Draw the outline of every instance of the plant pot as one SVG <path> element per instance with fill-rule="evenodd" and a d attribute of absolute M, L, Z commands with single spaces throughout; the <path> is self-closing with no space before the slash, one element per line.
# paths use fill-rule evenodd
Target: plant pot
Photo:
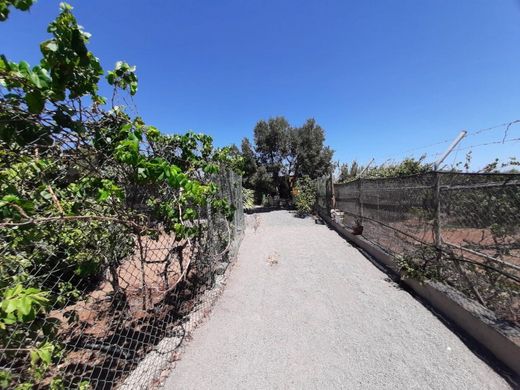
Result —
<path fill-rule="evenodd" d="M 354 226 L 352 230 L 352 234 L 357 235 L 362 235 L 363 231 L 363 226 Z"/>

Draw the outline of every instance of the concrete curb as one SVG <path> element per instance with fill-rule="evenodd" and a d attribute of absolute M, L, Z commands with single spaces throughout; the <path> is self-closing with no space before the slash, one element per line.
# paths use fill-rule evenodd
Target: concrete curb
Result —
<path fill-rule="evenodd" d="M 520 378 L 520 346 L 489 324 L 482 321 L 473 311 L 465 307 L 429 282 L 421 283 L 411 279 L 405 279 L 401 281 L 410 288 L 433 307 L 439 313 L 450 320 L 466 332 L 501 362 L 512 370 Z M 341 236 L 364 250 L 376 260 L 399 275 L 399 270 L 392 257 L 381 249 L 376 247 L 361 236 L 354 235 L 327 215 L 319 213 L 320 217 Z M 481 306 L 480 311 L 488 310 Z"/>

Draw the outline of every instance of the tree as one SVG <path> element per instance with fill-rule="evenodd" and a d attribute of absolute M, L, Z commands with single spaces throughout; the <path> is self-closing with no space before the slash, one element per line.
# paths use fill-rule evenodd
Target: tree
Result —
<path fill-rule="evenodd" d="M 258 169 L 257 161 L 255 152 L 252 145 L 248 138 L 243 138 L 241 146 L 241 153 L 243 160 L 243 167 L 242 165 L 243 175 L 244 178 L 243 183 L 244 187 L 252 189 L 253 187 L 252 177 L 254 176 Z"/>
<path fill-rule="evenodd" d="M 288 153 L 288 142 L 290 130 L 290 126 L 286 119 L 282 117 L 275 117 L 266 121 L 262 120 L 257 123 L 254 130 L 254 137 L 259 164 L 264 166 L 267 172 L 271 174 L 273 187 L 275 188 L 275 194 L 279 193 L 279 188 L 281 181 L 281 173 L 284 166 L 284 160 Z"/>
<path fill-rule="evenodd" d="M 244 188 L 254 190 L 255 203 L 260 203 L 263 194 L 272 194 L 276 192 L 276 188 L 274 184 L 272 174 L 267 169 L 266 165 L 259 165 L 258 157 L 248 138 L 244 138 L 241 145 L 242 168 L 243 174 L 243 184 Z"/>
<path fill-rule="evenodd" d="M 284 117 L 276 117 L 266 120 L 262 120 L 257 123 L 254 130 L 254 138 L 255 144 L 254 149 L 249 140 L 245 139 L 242 144 L 242 156 L 244 160 L 244 176 L 246 185 L 259 192 L 288 197 L 295 179 L 304 176 L 314 179 L 330 173 L 332 166 L 331 162 L 333 151 L 328 147 L 323 145 L 325 138 L 323 129 L 318 125 L 314 119 L 309 119 L 300 127 L 292 127 Z"/>
<path fill-rule="evenodd" d="M 295 175 L 297 177 L 308 176 L 313 179 L 329 174 L 331 170 L 332 164 L 331 163 L 333 152 L 330 148 L 324 145 L 325 138 L 323 129 L 318 125 L 314 119 L 308 119 L 303 126 L 296 130 L 293 134 L 297 141 L 297 147 Z"/>
<path fill-rule="evenodd" d="M 354 159 L 349 168 L 349 164 L 347 163 L 341 165 L 338 180 L 339 183 L 344 183 L 355 179 L 362 170 L 362 167 L 359 167 L 358 163 Z"/>

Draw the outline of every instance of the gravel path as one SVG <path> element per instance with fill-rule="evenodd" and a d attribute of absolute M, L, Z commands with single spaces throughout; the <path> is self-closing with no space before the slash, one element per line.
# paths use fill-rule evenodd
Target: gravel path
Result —
<path fill-rule="evenodd" d="M 196 330 L 184 353 L 166 382 L 165 389 L 422 389 L 510 389 L 509 385 L 489 367 L 479 359 L 442 323 L 408 293 L 400 289 L 358 251 L 325 226 L 316 224 L 310 218 L 301 220 L 285 210 L 256 215 L 261 220 L 257 232 L 253 229 L 255 216 L 248 216 L 248 229 L 240 250 L 237 263 L 232 271 L 226 288 L 207 321 Z"/>

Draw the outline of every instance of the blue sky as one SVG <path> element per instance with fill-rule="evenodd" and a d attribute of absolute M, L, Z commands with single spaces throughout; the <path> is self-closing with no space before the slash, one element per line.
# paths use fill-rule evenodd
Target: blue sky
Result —
<path fill-rule="evenodd" d="M 70 2 L 80 23 L 93 35 L 90 48 L 101 60 L 105 69 L 110 69 L 119 58 L 136 65 L 140 82 L 135 102 L 142 117 L 165 132 L 182 132 L 191 129 L 211 134 L 218 145 L 240 142 L 244 136 L 251 136 L 255 123 L 260 119 L 283 114 L 295 126 L 309 117 L 314 117 L 326 131 L 327 143 L 336 151 L 335 159 L 342 161 L 358 160 L 363 163 L 375 157 L 377 162 L 413 155 L 441 153 L 447 143 L 419 150 L 415 148 L 454 138 L 461 129 L 473 131 L 520 118 L 520 2 L 516 0 L 363 0 L 297 0 L 173 0 L 123 1 L 79 0 Z M 32 63 L 39 61 L 38 43 L 46 37 L 45 26 L 58 12 L 58 1 L 40 0 L 29 13 L 13 12 L 7 22 L 0 24 L 0 52 L 13 60 L 25 59 Z M 503 144 L 472 148 L 476 167 L 493 157 L 519 156 L 520 142 L 507 142 Z M 459 148 L 503 139 L 504 127 L 466 138 Z M 520 124 L 509 128 L 509 138 L 520 138 Z M 449 162 L 461 159 L 467 149 L 450 156 Z"/>

